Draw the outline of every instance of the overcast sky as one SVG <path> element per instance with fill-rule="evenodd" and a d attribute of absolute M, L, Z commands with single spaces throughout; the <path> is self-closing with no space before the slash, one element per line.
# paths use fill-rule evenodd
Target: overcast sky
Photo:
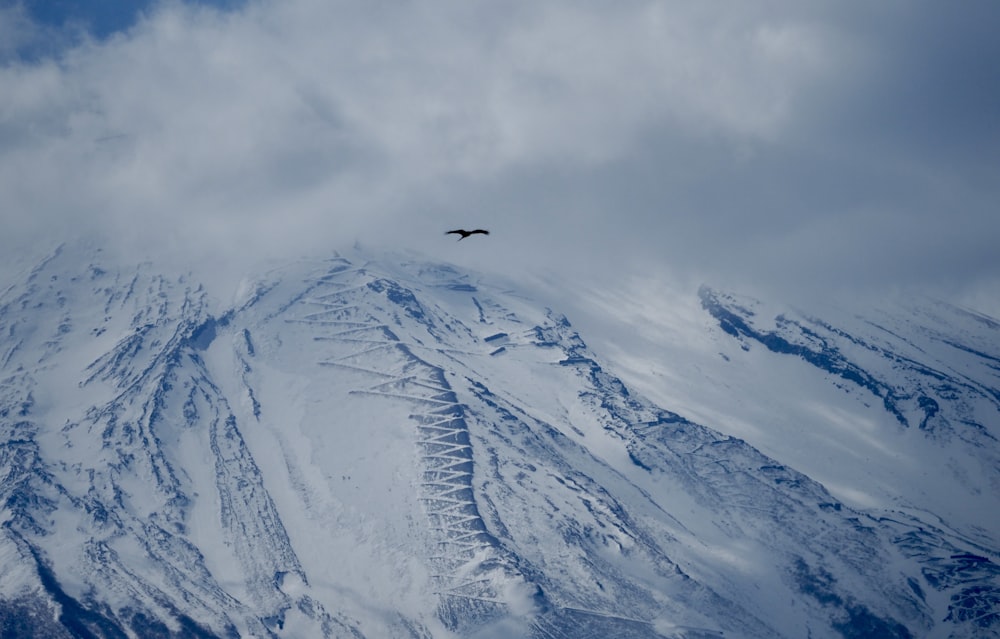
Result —
<path fill-rule="evenodd" d="M 766 291 L 863 294 L 914 287 L 1000 315 L 1000 25 L 1000 3 L 993 1 L 675 0 L 451 2 L 297 0 L 198 2 L 0 0 L 0 249 L 6 256 L 80 234 L 102 233 L 128 255 L 243 268 L 252 255 L 299 256 L 353 246 L 409 248 L 436 258 L 486 269 L 549 271 L 606 283 L 638 273 Z M 490 228 L 492 236 L 456 242 L 442 232 L 458 226 Z"/>

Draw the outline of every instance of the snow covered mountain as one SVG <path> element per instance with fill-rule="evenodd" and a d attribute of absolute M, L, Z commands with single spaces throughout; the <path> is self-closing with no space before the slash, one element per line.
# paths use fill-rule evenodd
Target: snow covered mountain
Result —
<path fill-rule="evenodd" d="M 1000 323 L 932 302 L 896 314 L 866 318 L 764 312 L 760 303 L 702 288 L 703 337 L 717 346 L 711 375 L 692 379 L 688 403 L 677 407 L 628 385 L 584 341 L 566 317 L 486 278 L 428 261 L 350 255 L 287 264 L 247 279 L 233 304 L 219 305 L 193 277 L 169 278 L 151 265 L 108 264 L 99 250 L 66 245 L 53 253 L 0 296 L 0 635 L 58 637 L 980 637 L 1000 635 L 1000 345 Z M 758 430 L 728 420 L 700 425 L 688 409 L 700 397 L 722 412 L 744 410 Z M 760 399 L 790 374 L 804 394 L 784 407 Z"/>

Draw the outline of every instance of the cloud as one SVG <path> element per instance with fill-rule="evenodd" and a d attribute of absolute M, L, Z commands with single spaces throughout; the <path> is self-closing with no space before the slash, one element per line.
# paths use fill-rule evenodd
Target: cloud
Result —
<path fill-rule="evenodd" d="M 128 29 L 98 41 L 84 38 L 50 56 L 22 62 L 5 53 L 0 71 L 0 185 L 4 250 L 91 232 L 117 237 L 121 251 L 243 265 L 249 255 L 302 255 L 355 243 L 404 247 L 489 268 L 551 269 L 610 281 L 635 269 L 675 271 L 686 277 L 731 281 L 744 286 L 809 289 L 925 285 L 982 299 L 1000 277 L 987 237 L 1000 237 L 996 180 L 996 93 L 986 61 L 999 54 L 986 26 L 997 11 L 980 2 L 967 15 L 921 3 L 872 6 L 836 3 L 749 2 L 734 6 L 692 1 L 599 3 L 363 3 L 290 0 L 252 2 L 231 10 L 177 3 L 158 5 Z M 489 243 L 442 244 L 445 228 L 468 224 L 493 228 Z M 24 12 L 0 11 L 0 33 L 26 33 Z M 57 38 L 39 26 L 31 38 Z"/>

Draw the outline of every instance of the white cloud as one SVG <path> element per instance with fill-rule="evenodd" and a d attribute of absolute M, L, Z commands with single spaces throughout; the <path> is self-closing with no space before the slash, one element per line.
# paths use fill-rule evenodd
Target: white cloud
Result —
<path fill-rule="evenodd" d="M 111 234 L 139 252 L 231 257 L 260 253 L 297 254 L 355 242 L 409 246 L 440 253 L 441 231 L 455 223 L 491 226 L 497 231 L 477 248 L 479 262 L 631 268 L 629 260 L 718 277 L 778 280 L 832 273 L 851 247 L 865 251 L 854 262 L 901 263 L 882 279 L 919 279 L 920 251 L 893 251 L 893 227 L 920 219 L 927 232 L 912 246 L 926 246 L 946 213 L 933 208 L 953 204 L 965 211 L 949 245 L 930 257 L 942 277 L 996 282 L 1000 267 L 963 259 L 970 246 L 997 227 L 981 215 L 997 190 L 965 179 L 961 167 L 901 152 L 901 129 L 874 136 L 853 132 L 850 123 L 875 121 L 900 104 L 866 105 L 863 92 L 917 44 L 889 20 L 904 9 L 884 10 L 867 33 L 857 27 L 872 11 L 832 4 L 675 2 L 569 3 L 364 3 L 289 0 L 253 2 L 231 13 L 169 2 L 128 31 L 101 42 L 85 41 L 58 57 L 0 67 L 0 204 L 3 249 L 93 230 Z M 879 234 L 858 239 L 857 212 L 877 212 Z M 20 29 L 25 16 L 8 9 L 0 13 L 0 34 Z"/>

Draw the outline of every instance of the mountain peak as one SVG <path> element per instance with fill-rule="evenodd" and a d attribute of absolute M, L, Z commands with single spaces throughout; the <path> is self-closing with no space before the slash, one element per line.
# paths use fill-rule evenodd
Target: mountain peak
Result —
<path fill-rule="evenodd" d="M 921 636 L 945 628 L 957 637 L 997 631 L 996 541 L 917 508 L 866 508 L 846 503 L 804 467 L 796 468 L 725 432 L 726 424 L 703 425 L 629 387 L 561 314 L 483 276 L 417 258 L 393 259 L 345 255 L 285 264 L 244 280 L 230 308 L 216 308 L 193 276 L 166 277 L 150 265 L 121 268 L 67 246 L 44 261 L 0 300 L 0 467 L 4 513 L 0 544 L 5 556 L 0 616 L 3 626 L 56 636 L 470 636 L 479 633 L 532 637 Z M 710 317 L 749 354 L 760 345 L 770 359 L 794 356 L 858 398 L 877 397 L 901 427 L 951 442 L 948 454 L 991 463 L 991 422 L 982 416 L 992 400 L 989 350 L 966 335 L 933 338 L 986 369 L 933 367 L 911 355 L 920 331 L 869 325 L 882 341 L 790 314 L 764 329 L 749 305 L 703 287 L 700 299 Z M 905 361 L 913 372 L 889 376 Z"/>

